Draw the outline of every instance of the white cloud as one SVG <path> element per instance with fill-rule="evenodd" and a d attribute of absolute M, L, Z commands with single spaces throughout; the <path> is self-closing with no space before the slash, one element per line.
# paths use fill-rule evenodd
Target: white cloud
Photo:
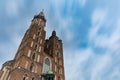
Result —
<path fill-rule="evenodd" d="M 82 69 L 83 65 L 82 65 L 85 61 L 86 63 L 86 59 L 87 61 L 93 54 L 92 50 L 90 48 L 83 50 L 75 49 L 77 50 L 69 49 L 71 50 L 66 50 L 63 52 L 68 54 L 65 54 L 65 66 L 66 76 L 66 80 L 74 80 L 79 79 L 79 78 L 84 80 Z"/>
<path fill-rule="evenodd" d="M 92 28 L 90 29 L 90 33 L 89 38 L 90 40 L 94 38 L 95 37 L 96 37 L 98 31 L 105 21 L 107 13 L 107 10 L 103 9 L 100 9 L 98 8 L 94 10 L 92 15 L 91 18 L 92 24 Z"/>
<path fill-rule="evenodd" d="M 112 22 L 108 20 L 111 18 L 108 18 L 108 11 L 104 9 L 97 9 L 96 11 L 96 8 L 92 15 L 91 20 L 92 18 L 92 26 L 89 33 L 89 42 L 92 44 L 89 46 L 92 46 L 96 48 L 97 47 L 99 47 L 105 49 L 105 53 L 98 53 L 100 54 L 96 53 L 94 54 L 97 54 L 96 58 L 92 59 L 94 60 L 92 66 L 90 66 L 92 71 L 91 72 L 91 79 L 89 80 L 107 80 L 105 79 L 114 80 L 119 80 L 120 78 L 118 77 L 119 75 L 119 71 L 117 72 L 113 70 L 113 71 L 109 68 L 115 69 L 116 71 L 116 66 L 120 66 L 119 65 L 115 63 L 118 63 L 120 61 L 118 56 L 120 56 L 120 44 L 119 46 L 120 42 L 120 35 L 119 37 L 120 31 L 120 22 L 119 17 L 115 18 L 112 17 Z M 108 25 L 110 26 L 106 26 L 108 27 L 105 26 Z M 102 31 L 104 31 L 106 32 L 102 32 Z M 105 74 L 106 76 L 103 75 Z M 114 77 L 116 76 L 117 78 Z M 108 24 L 112 24 L 110 25 Z M 100 30 L 101 32 L 100 34 Z M 115 64 L 117 65 L 114 65 Z"/>
<path fill-rule="evenodd" d="M 104 74 L 103 70 L 105 70 L 107 68 L 111 61 L 111 56 L 107 54 L 100 56 L 95 59 L 97 60 L 95 60 L 93 65 L 92 68 L 91 75 L 91 79 L 89 80 L 101 80 L 101 76 L 103 72 Z"/>
<path fill-rule="evenodd" d="M 104 31 L 105 26 L 100 26 L 102 25 L 97 26 L 93 26 L 91 29 L 90 34 L 90 40 L 92 40 L 94 42 L 95 46 L 101 47 L 104 48 L 108 48 L 113 50 L 114 49 L 118 49 L 120 46 L 119 45 L 120 41 L 119 43 L 120 38 L 119 33 L 120 35 L 120 26 L 119 28 L 120 24 L 119 26 L 119 20 L 117 20 L 116 23 L 112 23 L 117 25 L 113 25 L 115 26 L 113 27 L 111 32 L 109 36 L 108 37 L 107 33 L 104 33 L 98 34 L 98 30 L 99 32 L 100 28 L 103 28 Z M 108 30 L 110 30 L 109 28 Z"/>

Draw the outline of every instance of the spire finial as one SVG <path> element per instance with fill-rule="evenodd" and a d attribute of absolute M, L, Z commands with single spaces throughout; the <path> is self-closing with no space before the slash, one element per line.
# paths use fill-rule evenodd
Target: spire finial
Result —
<path fill-rule="evenodd" d="M 39 14 L 34 16 L 34 18 L 40 18 L 44 20 L 46 23 L 46 19 L 43 11 L 45 10 L 43 8 L 42 11 L 41 10 Z"/>
<path fill-rule="evenodd" d="M 42 9 L 42 10 L 39 14 L 40 16 L 44 16 L 44 11 L 43 13 L 44 9 Z"/>

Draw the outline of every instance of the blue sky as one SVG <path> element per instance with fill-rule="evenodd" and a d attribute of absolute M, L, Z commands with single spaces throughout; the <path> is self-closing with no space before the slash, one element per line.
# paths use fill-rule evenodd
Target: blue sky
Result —
<path fill-rule="evenodd" d="M 46 16 L 47 22 L 45 30 L 47 31 L 47 39 L 51 34 L 52 30 L 56 30 L 58 36 L 63 40 L 64 52 L 65 68 L 66 80 L 120 80 L 120 0 L 1 0 L 0 3 L 0 66 L 3 66 L 2 65 L 5 61 L 13 59 L 16 52 L 23 37 L 25 32 L 28 28 L 30 24 L 33 17 L 37 14 L 43 9 Z"/>

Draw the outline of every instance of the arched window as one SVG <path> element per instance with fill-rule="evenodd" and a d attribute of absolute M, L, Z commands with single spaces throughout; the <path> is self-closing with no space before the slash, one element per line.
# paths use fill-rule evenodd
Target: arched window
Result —
<path fill-rule="evenodd" d="M 35 52 L 32 57 L 32 60 L 35 60 Z"/>
<path fill-rule="evenodd" d="M 33 72 L 34 67 L 33 62 L 30 66 L 30 71 Z"/>
<path fill-rule="evenodd" d="M 41 33 L 40 32 L 39 30 L 37 34 L 39 37 Z"/>
<path fill-rule="evenodd" d="M 50 62 L 48 58 L 45 59 L 45 64 L 49 66 L 50 66 Z"/>
<path fill-rule="evenodd" d="M 57 51 L 56 54 L 59 58 L 61 55 L 59 51 Z"/>
<path fill-rule="evenodd" d="M 34 78 L 31 79 L 34 80 Z"/>
<path fill-rule="evenodd" d="M 45 73 L 50 70 L 50 64 L 51 66 L 50 61 L 47 57 L 44 61 L 43 68 L 43 73 Z"/>
<path fill-rule="evenodd" d="M 26 80 L 27 74 L 25 74 L 23 78 L 23 80 Z"/>
<path fill-rule="evenodd" d="M 59 48 L 60 48 L 60 46 L 57 42 L 56 47 Z"/>
<path fill-rule="evenodd" d="M 37 44 L 36 44 L 34 49 L 37 50 Z"/>
<path fill-rule="evenodd" d="M 39 30 L 41 30 L 41 27 L 39 27 Z"/>
<path fill-rule="evenodd" d="M 24 75 L 23 80 L 26 80 L 26 77 Z"/>

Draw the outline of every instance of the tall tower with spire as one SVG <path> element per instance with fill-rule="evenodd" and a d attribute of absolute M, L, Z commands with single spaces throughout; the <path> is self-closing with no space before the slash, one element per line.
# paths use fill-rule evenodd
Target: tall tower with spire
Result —
<path fill-rule="evenodd" d="M 56 35 L 56 31 L 53 31 L 51 37 L 50 35 L 49 39 L 45 39 L 46 35 L 46 31 L 44 29 L 46 25 L 46 19 L 44 14 L 42 10 L 38 15 L 35 15 L 28 30 L 26 32 L 24 36 L 16 54 L 13 60 L 5 62 L 1 70 L 0 80 L 46 80 L 45 78 L 47 73 L 53 73 L 55 78 L 53 79 L 56 80 L 65 80 L 64 69 L 63 49 L 62 44 L 62 40 L 59 39 Z"/>

